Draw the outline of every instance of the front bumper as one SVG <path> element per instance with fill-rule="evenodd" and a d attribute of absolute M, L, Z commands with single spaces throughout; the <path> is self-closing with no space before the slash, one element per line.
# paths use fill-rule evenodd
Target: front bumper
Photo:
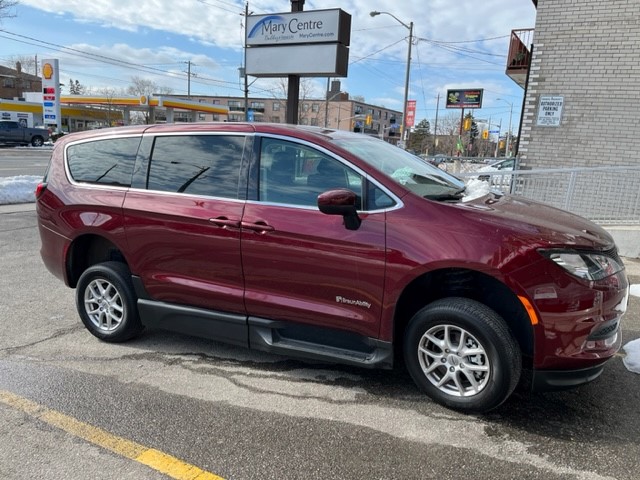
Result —
<path fill-rule="evenodd" d="M 571 388 L 593 381 L 602 373 L 607 362 L 598 365 L 578 370 L 534 370 L 532 373 L 532 391 L 538 392 L 559 390 Z"/>

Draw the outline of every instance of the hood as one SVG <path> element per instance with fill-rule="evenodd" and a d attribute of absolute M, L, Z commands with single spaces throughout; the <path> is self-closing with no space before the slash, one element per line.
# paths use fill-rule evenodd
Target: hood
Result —
<path fill-rule="evenodd" d="M 495 226 L 499 225 L 513 231 L 527 236 L 541 247 L 571 247 L 601 250 L 613 248 L 614 244 L 612 237 L 602 228 L 589 220 L 563 210 L 538 202 L 524 198 L 509 195 L 501 196 L 488 195 L 465 203 L 459 203 L 458 207 L 474 213 L 473 220 L 485 223 L 489 223 Z"/>

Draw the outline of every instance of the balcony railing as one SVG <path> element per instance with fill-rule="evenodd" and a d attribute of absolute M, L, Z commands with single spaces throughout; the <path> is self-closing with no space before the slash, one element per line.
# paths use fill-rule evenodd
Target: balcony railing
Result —
<path fill-rule="evenodd" d="M 531 58 L 531 47 L 533 43 L 534 29 L 523 29 L 519 30 L 512 30 L 509 50 L 507 58 L 506 74 L 523 88 L 525 87 L 526 80 Z"/>

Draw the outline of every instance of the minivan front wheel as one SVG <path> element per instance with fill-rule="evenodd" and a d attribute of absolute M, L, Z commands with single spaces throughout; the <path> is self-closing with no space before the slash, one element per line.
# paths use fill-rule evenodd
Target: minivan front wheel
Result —
<path fill-rule="evenodd" d="M 137 335 L 143 328 L 139 318 L 136 303 L 136 296 L 132 284 L 130 271 L 125 264 L 118 262 L 106 262 L 89 267 L 80 277 L 76 290 L 76 306 L 82 321 L 86 328 L 95 336 L 105 341 L 112 342 L 120 342 L 128 340 Z"/>
<path fill-rule="evenodd" d="M 404 357 L 407 368 L 415 383 L 434 400 L 448 407 L 468 412 L 485 412 L 502 404 L 516 387 L 521 374 L 521 354 L 518 344 L 503 319 L 486 305 L 471 299 L 454 297 L 438 300 L 418 311 L 411 320 L 405 332 L 404 345 Z"/>

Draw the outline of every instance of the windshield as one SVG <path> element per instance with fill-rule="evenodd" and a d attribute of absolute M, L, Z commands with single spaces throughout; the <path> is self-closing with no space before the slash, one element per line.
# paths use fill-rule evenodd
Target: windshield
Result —
<path fill-rule="evenodd" d="M 363 135 L 338 138 L 332 140 L 338 145 L 389 176 L 398 183 L 404 186 L 416 194 L 423 197 L 437 200 L 450 198 L 454 199 L 461 198 L 464 190 L 464 182 L 448 174 L 442 170 L 428 163 L 420 158 L 386 142 Z"/>

